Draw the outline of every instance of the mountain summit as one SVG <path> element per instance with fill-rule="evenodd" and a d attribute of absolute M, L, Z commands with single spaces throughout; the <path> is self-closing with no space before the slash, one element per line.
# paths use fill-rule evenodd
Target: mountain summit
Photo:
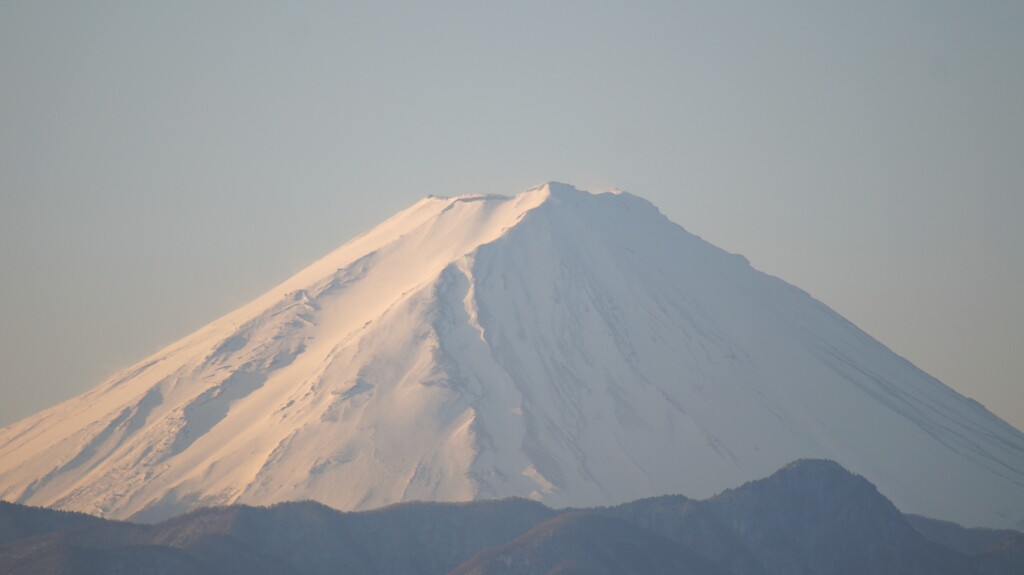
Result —
<path fill-rule="evenodd" d="M 520 495 L 559 507 L 609 504 L 671 492 L 702 498 L 768 473 L 796 458 L 830 458 L 875 483 L 901 510 L 975 525 L 1006 526 L 1024 519 L 1024 434 L 908 363 L 809 295 L 684 231 L 642 198 L 620 192 L 593 194 L 553 182 L 510 197 L 482 195 L 426 198 L 344 245 L 259 298 L 152 356 L 89 392 L 0 430 L 0 499 L 122 518 L 157 520 L 200 505 L 313 499 L 341 509 L 366 509 L 406 500 L 467 500 Z"/>

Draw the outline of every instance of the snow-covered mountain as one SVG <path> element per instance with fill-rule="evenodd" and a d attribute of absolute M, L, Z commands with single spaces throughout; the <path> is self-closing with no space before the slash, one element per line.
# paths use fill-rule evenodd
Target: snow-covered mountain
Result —
<path fill-rule="evenodd" d="M 314 499 L 341 509 L 364 509 L 412 499 L 463 500 L 521 495 L 555 506 L 608 504 L 672 492 L 700 498 L 770 473 L 795 458 L 826 457 L 869 479 L 902 510 L 975 525 L 1007 526 L 1024 519 L 1024 434 L 907 362 L 807 294 L 684 231 L 644 200 L 626 193 L 590 194 L 562 184 L 548 184 L 514 196 L 428 197 L 341 247 L 258 299 L 170 346 L 87 393 L 0 430 L 0 499 L 122 518 L 157 519 L 200 505 Z"/>

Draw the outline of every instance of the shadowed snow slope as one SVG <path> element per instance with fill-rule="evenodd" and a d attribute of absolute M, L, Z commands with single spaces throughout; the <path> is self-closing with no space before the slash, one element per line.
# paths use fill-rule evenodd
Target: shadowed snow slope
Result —
<path fill-rule="evenodd" d="M 547 184 L 516 196 L 427 197 L 338 249 L 255 301 L 196 332 L 82 396 L 0 430 L 0 499 L 77 510 L 114 518 L 159 519 L 199 505 L 314 499 L 341 509 L 365 509 L 405 500 L 462 500 L 521 495 L 555 506 L 611 504 L 652 495 L 679 493 L 700 498 L 764 475 L 796 458 L 827 457 L 868 478 L 902 510 L 975 525 L 1008 526 L 1024 519 L 1024 434 L 908 363 L 801 290 L 751 268 L 744 258 L 717 249 L 669 221 L 647 201 L 625 193 L 589 194 L 561 184 Z"/>

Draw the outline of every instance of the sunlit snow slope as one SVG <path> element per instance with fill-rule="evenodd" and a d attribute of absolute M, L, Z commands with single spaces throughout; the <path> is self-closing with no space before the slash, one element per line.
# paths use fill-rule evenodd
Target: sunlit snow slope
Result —
<path fill-rule="evenodd" d="M 976 525 L 1009 526 L 1024 518 L 1024 434 L 902 359 L 807 294 L 702 241 L 666 219 L 648 202 L 626 193 L 591 194 L 553 183 L 514 196 L 427 197 L 335 251 L 252 303 L 216 321 L 80 397 L 0 430 L 0 499 L 122 518 L 159 519 L 199 505 L 315 499 L 340 509 L 366 509 L 409 499 L 458 500 L 521 495 L 556 506 L 607 504 L 670 492 L 703 498 L 803 457 L 831 458 L 872 481 L 903 510 Z"/>

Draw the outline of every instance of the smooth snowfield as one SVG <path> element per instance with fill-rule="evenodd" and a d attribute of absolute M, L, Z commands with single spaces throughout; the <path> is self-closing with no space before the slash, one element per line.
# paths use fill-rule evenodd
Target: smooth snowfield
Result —
<path fill-rule="evenodd" d="M 669 221 L 646 201 L 626 193 L 589 194 L 561 184 L 548 184 L 516 196 L 427 197 L 338 249 L 255 301 L 205 327 L 78 398 L 0 430 L 0 499 L 70 509 L 116 518 L 160 519 L 199 505 L 314 499 L 340 509 L 364 509 L 414 499 L 451 501 L 521 495 L 552 505 L 593 506 L 670 493 L 702 498 L 762 476 L 797 458 L 831 458 L 875 483 L 901 510 L 974 525 L 1009 526 L 1024 518 L 1024 434 L 906 362 L 806 293 L 755 270 L 741 257 L 721 251 Z"/>

